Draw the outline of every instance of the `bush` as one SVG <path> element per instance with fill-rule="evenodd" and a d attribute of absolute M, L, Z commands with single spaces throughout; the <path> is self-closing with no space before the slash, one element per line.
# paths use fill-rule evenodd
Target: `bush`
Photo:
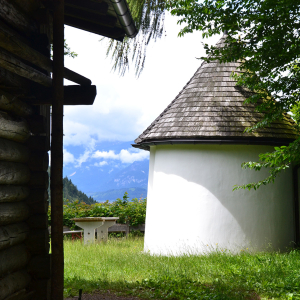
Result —
<path fill-rule="evenodd" d="M 145 223 L 146 207 L 146 198 L 142 199 L 135 198 L 129 201 L 128 193 L 126 191 L 122 199 L 118 198 L 117 200 L 111 203 L 108 201 L 89 205 L 83 202 L 80 202 L 77 200 L 73 202 L 66 200 L 66 203 L 63 207 L 63 222 L 64 226 L 67 226 L 72 229 L 76 228 L 75 222 L 71 220 L 72 218 L 91 217 L 120 217 L 117 223 L 121 224 L 125 224 L 127 223 L 132 226 L 136 226 Z M 49 205 L 48 214 L 49 225 L 51 225 L 51 208 Z"/>

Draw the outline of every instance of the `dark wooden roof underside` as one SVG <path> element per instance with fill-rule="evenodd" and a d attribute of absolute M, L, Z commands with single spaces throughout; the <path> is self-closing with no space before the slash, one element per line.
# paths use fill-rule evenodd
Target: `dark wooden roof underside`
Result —
<path fill-rule="evenodd" d="M 267 144 L 276 144 L 276 141 L 291 141 L 297 138 L 297 134 L 293 127 L 293 121 L 288 115 L 282 120 L 273 123 L 270 127 L 256 130 L 255 132 L 250 132 L 244 133 L 245 129 L 255 124 L 263 119 L 263 114 L 256 111 L 254 104 L 243 104 L 247 96 L 247 92 L 240 87 L 236 86 L 236 82 L 231 78 L 232 72 L 238 72 L 239 63 L 235 62 L 227 63 L 221 63 L 217 61 L 208 62 L 203 62 L 192 78 L 183 89 L 164 111 L 159 116 L 135 141 L 136 147 L 145 148 L 143 145 L 170 141 L 170 143 L 176 143 L 176 141 L 183 143 L 191 141 L 195 142 L 224 141 L 228 140 L 233 141 L 247 141 L 250 143 L 260 143 L 265 140 Z M 217 45 L 222 46 L 225 38 L 223 36 Z"/>

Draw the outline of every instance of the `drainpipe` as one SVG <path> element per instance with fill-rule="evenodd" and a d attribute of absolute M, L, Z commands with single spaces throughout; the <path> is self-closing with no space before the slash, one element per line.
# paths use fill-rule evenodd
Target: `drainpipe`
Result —
<path fill-rule="evenodd" d="M 127 36 L 131 38 L 135 37 L 138 32 L 138 31 L 135 25 L 129 9 L 126 1 L 124 0 L 110 0 L 117 15 L 120 23 L 125 31 Z"/>
<path fill-rule="evenodd" d="M 299 247 L 300 243 L 300 230 L 299 208 L 299 194 L 298 175 L 298 171 L 300 167 L 300 165 L 296 165 L 293 169 L 293 186 L 294 206 L 294 218 L 295 238 L 295 243 L 296 247 Z"/>

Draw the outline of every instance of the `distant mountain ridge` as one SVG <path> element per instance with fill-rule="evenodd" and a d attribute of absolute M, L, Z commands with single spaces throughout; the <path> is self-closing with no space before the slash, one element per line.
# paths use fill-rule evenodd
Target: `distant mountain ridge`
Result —
<path fill-rule="evenodd" d="M 115 201 L 118 198 L 122 199 L 123 196 L 126 191 L 128 194 L 129 199 L 136 198 L 146 198 L 147 196 L 147 190 L 142 188 L 137 188 L 131 187 L 133 188 L 126 188 L 116 189 L 110 190 L 103 192 L 90 193 L 89 195 L 94 198 L 97 202 L 103 202 L 107 200 L 111 202 L 111 201 Z"/>
<path fill-rule="evenodd" d="M 148 184 L 149 163 L 149 159 L 137 160 L 131 163 L 122 161 L 121 159 L 103 158 L 95 159 L 92 154 L 98 151 L 105 153 L 114 152 L 117 157 L 122 149 L 128 150 L 132 149 L 131 142 L 108 141 L 98 142 L 90 152 L 87 159 L 79 163 L 80 158 L 84 156 L 87 150 L 86 145 L 72 146 L 71 145 L 63 147 L 74 156 L 74 162 L 65 163 L 63 170 L 64 177 L 68 177 L 77 188 L 88 196 L 92 196 L 95 200 L 100 201 L 108 200 L 112 201 L 123 197 L 125 190 L 129 193 L 129 198 L 135 198 L 146 197 Z"/>

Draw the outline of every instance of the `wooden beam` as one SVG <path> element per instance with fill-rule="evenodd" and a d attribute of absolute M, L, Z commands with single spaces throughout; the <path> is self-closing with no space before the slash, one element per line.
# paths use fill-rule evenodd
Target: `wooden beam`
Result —
<path fill-rule="evenodd" d="M 87 86 L 71 85 L 69 86 L 64 86 L 64 99 L 63 104 L 66 105 L 92 105 L 94 102 L 97 92 L 96 87 L 95 85 Z M 28 99 L 28 102 L 33 105 L 52 105 L 53 101 L 53 97 L 50 89 L 48 94 L 49 98 L 43 97 L 39 97 Z"/>
<path fill-rule="evenodd" d="M 63 109 L 64 91 L 63 82 L 64 60 L 64 0 L 53 0 L 53 92 L 52 115 L 52 132 L 51 155 L 51 218 L 52 222 L 51 245 L 52 254 L 51 267 L 51 300 L 63 300 L 64 278 L 64 262 L 63 239 L 63 184 L 62 180 L 63 176 Z"/>
<path fill-rule="evenodd" d="M 29 155 L 29 149 L 25 145 L 5 139 L 0 138 L 0 161 L 8 161 L 25 163 L 28 162 L 30 156 Z"/>
<path fill-rule="evenodd" d="M 53 61 L 49 58 L 45 56 L 38 51 L 32 48 L 24 42 L 24 39 L 16 32 L 10 28 L 0 21 L 0 47 L 25 60 L 49 72 L 53 72 Z M 67 68 L 64 68 L 64 78 L 79 84 L 84 85 L 91 85 L 91 80 Z"/>
<path fill-rule="evenodd" d="M 6 185 L 0 185 L 0 203 L 3 202 L 16 202 L 21 201 L 28 197 L 30 192 L 29 188 L 26 186 Z"/>
<path fill-rule="evenodd" d="M 30 178 L 30 172 L 29 167 L 25 164 L 13 162 L 10 162 L 0 161 L 0 184 L 17 185 L 25 184 L 29 182 Z"/>

